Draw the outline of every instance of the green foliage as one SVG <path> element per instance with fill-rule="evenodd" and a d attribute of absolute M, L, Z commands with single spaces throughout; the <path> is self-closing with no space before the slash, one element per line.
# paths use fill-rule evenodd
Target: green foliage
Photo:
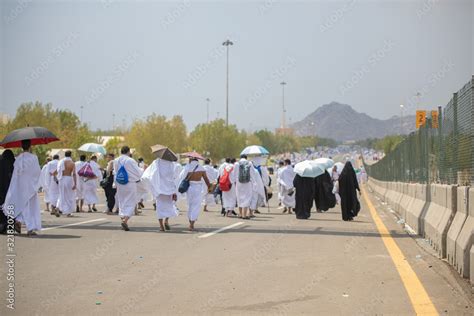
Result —
<path fill-rule="evenodd" d="M 134 121 L 130 129 L 125 135 L 125 143 L 136 150 L 135 157 L 143 157 L 147 162 L 151 162 L 155 158 L 151 151 L 150 147 L 157 144 L 160 144 L 168 147 L 177 153 L 183 152 L 187 150 L 187 136 L 186 127 L 181 116 L 175 116 L 169 120 L 164 116 L 154 113 L 143 120 L 138 120 Z"/>
<path fill-rule="evenodd" d="M 254 134 L 260 141 L 262 146 L 269 150 L 273 154 L 280 154 L 288 152 L 298 152 L 306 148 L 322 146 L 331 147 L 337 147 L 337 142 L 333 140 L 329 139 L 322 138 L 315 136 L 309 136 L 301 137 L 289 135 L 277 135 L 267 130 L 261 130 L 254 133 Z"/>
<path fill-rule="evenodd" d="M 244 132 L 240 132 L 235 125 L 226 126 L 223 119 L 213 121 L 208 124 L 199 124 L 190 135 L 189 142 L 192 145 L 191 149 L 209 156 L 215 161 L 227 157 L 237 157 L 247 144 L 247 136 Z"/>
<path fill-rule="evenodd" d="M 34 151 L 38 156 L 41 164 L 45 161 L 47 152 L 52 148 L 67 148 L 76 149 L 86 142 L 96 142 L 97 140 L 85 124 L 82 124 L 76 114 L 67 110 L 54 110 L 51 104 L 43 104 L 39 102 L 31 103 L 25 103 L 20 105 L 14 118 L 2 128 L 2 136 L 13 130 L 29 126 L 41 126 L 47 128 L 61 140 L 44 146 L 35 146 Z"/>
<path fill-rule="evenodd" d="M 120 151 L 120 148 L 125 145 L 123 140 L 121 138 L 117 137 L 113 137 L 113 138 L 109 140 L 105 146 L 107 153 L 112 153 L 116 155 L 116 156 L 119 155 Z"/>
<path fill-rule="evenodd" d="M 392 136 L 387 136 L 375 142 L 375 144 L 374 149 L 382 151 L 386 154 L 388 154 L 394 150 L 403 140 L 404 139 L 402 136 L 398 135 L 390 135 Z"/>

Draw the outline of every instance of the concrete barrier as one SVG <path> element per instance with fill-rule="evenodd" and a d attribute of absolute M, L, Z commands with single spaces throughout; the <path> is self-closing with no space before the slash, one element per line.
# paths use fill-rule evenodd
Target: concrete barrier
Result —
<path fill-rule="evenodd" d="M 458 271 L 463 277 L 468 278 L 470 275 L 470 271 L 472 263 L 470 259 L 471 255 L 470 252 L 473 245 L 474 239 L 474 190 L 469 190 L 468 205 L 468 215 L 460 232 L 456 241 L 456 247 L 455 251 L 456 259 L 455 258 L 457 272 Z"/>
<path fill-rule="evenodd" d="M 436 234 L 437 242 L 440 246 L 438 253 L 441 258 L 447 258 L 447 235 L 455 216 L 457 212 L 457 186 L 447 186 L 446 208 L 444 212 L 441 216 L 441 219 L 436 229 Z"/>
<path fill-rule="evenodd" d="M 392 204 L 395 211 L 401 218 L 402 216 L 401 205 L 401 201 L 403 198 L 403 187 L 401 182 L 397 182 L 395 183 L 394 184 L 394 189 L 395 193 L 394 196 L 394 200 Z"/>
<path fill-rule="evenodd" d="M 406 212 L 406 222 L 418 235 L 422 235 L 423 231 L 422 215 L 428 204 L 427 195 L 427 185 L 423 184 L 413 184 L 413 191 L 414 197 L 411 202 L 408 206 Z"/>
<path fill-rule="evenodd" d="M 473 287 L 474 285 L 474 246 L 471 247 L 470 256 L 470 282 Z"/>
<path fill-rule="evenodd" d="M 402 218 L 406 221 L 408 207 L 412 202 L 414 198 L 413 188 L 412 186 L 414 185 L 407 183 L 402 183 L 402 196 L 400 202 L 400 213 Z"/>
<path fill-rule="evenodd" d="M 399 211 L 401 216 L 405 221 L 406 223 L 408 209 L 415 199 L 415 192 L 416 192 L 414 184 L 404 183 L 402 185 L 402 193 L 403 193 L 402 197 L 400 201 L 400 211 Z"/>
<path fill-rule="evenodd" d="M 469 187 L 457 187 L 457 197 L 456 202 L 457 206 L 457 210 L 453 220 L 450 226 L 447 236 L 447 259 L 449 264 L 456 268 L 457 267 L 456 252 L 456 241 L 466 220 L 468 216 L 469 208 Z"/>
<path fill-rule="evenodd" d="M 456 194 L 455 187 L 446 185 L 433 184 L 430 188 L 430 203 L 428 208 L 424 217 L 424 237 L 428 239 L 433 248 L 437 251 L 440 258 L 446 258 L 446 238 L 448 230 L 456 211 L 456 203 L 452 203 Z"/>

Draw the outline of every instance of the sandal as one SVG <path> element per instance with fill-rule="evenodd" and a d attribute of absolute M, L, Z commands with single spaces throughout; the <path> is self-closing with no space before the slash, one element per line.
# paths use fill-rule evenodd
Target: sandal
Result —
<path fill-rule="evenodd" d="M 122 221 L 121 226 L 124 231 L 129 231 L 130 230 L 127 223 L 123 222 Z"/>
<path fill-rule="evenodd" d="M 19 222 L 15 222 L 14 226 L 14 230 L 19 234 L 21 234 L 21 232 L 22 224 Z"/>

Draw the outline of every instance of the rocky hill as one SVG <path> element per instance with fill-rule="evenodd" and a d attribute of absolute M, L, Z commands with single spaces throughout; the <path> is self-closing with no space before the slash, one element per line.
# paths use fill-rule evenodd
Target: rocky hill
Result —
<path fill-rule="evenodd" d="M 400 116 L 395 116 L 387 120 L 382 120 L 370 117 L 369 115 L 355 111 L 351 106 L 334 102 L 324 105 L 318 108 L 301 121 L 295 123 L 291 125 L 297 135 L 302 136 L 316 135 L 321 137 L 334 139 L 340 141 L 355 141 L 370 138 L 381 138 L 388 135 L 400 134 Z M 403 122 L 403 134 L 407 134 L 415 130 L 415 115 L 404 117 Z"/>

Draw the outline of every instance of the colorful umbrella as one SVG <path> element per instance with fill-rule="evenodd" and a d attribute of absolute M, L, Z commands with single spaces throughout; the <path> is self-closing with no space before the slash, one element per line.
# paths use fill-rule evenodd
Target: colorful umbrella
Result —
<path fill-rule="evenodd" d="M 154 153 L 155 154 L 157 158 L 168 161 L 174 162 L 178 160 L 178 158 L 176 154 L 171 150 L 169 148 L 162 145 L 157 145 L 159 144 L 152 146 L 151 147 L 152 153 Z"/>
<path fill-rule="evenodd" d="M 268 155 L 270 154 L 268 150 L 261 146 L 253 145 L 245 148 L 241 153 L 241 155 Z"/>
<path fill-rule="evenodd" d="M 200 160 L 205 160 L 205 158 L 201 155 L 198 153 L 194 151 L 193 152 L 189 152 L 181 154 L 181 156 L 185 157 L 192 158 Z"/>
<path fill-rule="evenodd" d="M 1 141 L 0 146 L 7 148 L 17 148 L 21 147 L 21 142 L 24 140 L 31 140 L 31 144 L 34 145 L 48 144 L 55 141 L 60 140 L 52 132 L 47 129 L 43 127 L 27 127 L 12 131 Z"/>
<path fill-rule="evenodd" d="M 104 155 L 106 154 L 106 150 L 105 147 L 100 144 L 92 143 L 85 143 L 87 144 L 83 144 L 78 150 L 86 152 L 97 153 Z"/>

